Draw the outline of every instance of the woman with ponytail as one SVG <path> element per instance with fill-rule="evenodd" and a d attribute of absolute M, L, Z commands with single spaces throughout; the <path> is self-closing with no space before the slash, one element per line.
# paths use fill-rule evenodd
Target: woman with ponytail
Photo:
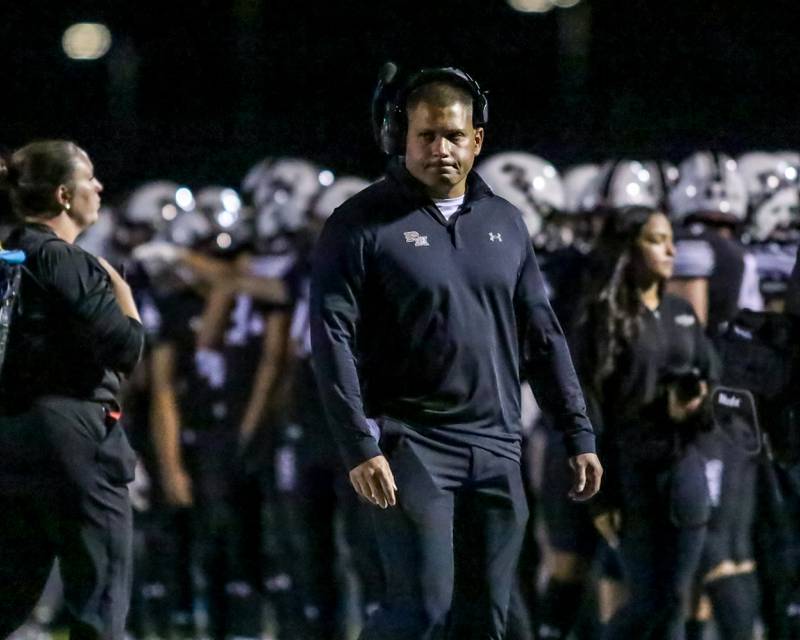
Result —
<path fill-rule="evenodd" d="M 584 303 L 584 316 L 579 330 L 579 360 L 594 425 L 599 430 L 608 481 L 599 497 L 595 522 L 610 544 L 619 550 L 631 597 L 610 621 L 606 634 L 607 639 L 676 640 L 682 637 L 684 612 L 701 553 L 710 508 L 702 458 L 696 450 L 695 439 L 711 422 L 704 411 L 709 384 L 716 376 L 716 359 L 690 304 L 663 291 L 672 271 L 675 252 L 671 224 L 663 213 L 639 206 L 618 210 L 608 219 L 596 250 L 597 282 Z"/>
<path fill-rule="evenodd" d="M 14 305 L 0 380 L 0 635 L 6 637 L 25 621 L 43 588 L 55 559 L 59 559 L 65 602 L 71 618 L 70 639 L 122 640 L 129 598 L 131 559 L 131 515 L 127 484 L 133 477 L 135 458 L 118 420 L 121 412 L 116 400 L 122 376 L 131 372 L 143 348 L 143 329 L 129 286 L 111 265 L 73 245 L 78 234 L 97 220 L 102 189 L 88 154 L 70 141 L 52 140 L 28 144 L 0 163 L 0 185 L 8 191 L 16 223 L 4 248 L 25 252 L 18 297 Z"/>

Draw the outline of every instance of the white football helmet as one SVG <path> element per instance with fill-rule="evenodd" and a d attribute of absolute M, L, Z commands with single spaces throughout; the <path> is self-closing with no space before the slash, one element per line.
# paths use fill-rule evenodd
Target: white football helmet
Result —
<path fill-rule="evenodd" d="M 746 219 L 748 200 L 747 188 L 735 160 L 725 154 L 708 151 L 698 151 L 686 158 L 679 167 L 680 178 L 670 191 L 670 207 L 673 220 L 680 223 L 690 216 L 710 217 L 732 223 L 742 222 Z"/>
<path fill-rule="evenodd" d="M 336 179 L 332 185 L 324 190 L 320 195 L 313 207 L 312 212 L 314 218 L 321 221 L 327 220 L 336 208 L 347 200 L 367 187 L 370 183 L 363 178 L 351 176 L 344 176 Z"/>
<path fill-rule="evenodd" d="M 749 236 L 759 241 L 768 239 L 774 230 L 780 228 L 787 229 L 795 223 L 797 200 L 798 174 L 800 170 L 800 156 L 792 152 L 772 152 L 756 151 L 743 154 L 737 159 L 740 172 L 745 181 L 748 191 L 750 214 Z"/>
<path fill-rule="evenodd" d="M 243 191 L 251 195 L 256 233 L 259 238 L 270 239 L 282 234 L 299 231 L 305 224 L 312 201 L 319 191 L 329 172 L 322 172 L 310 162 L 295 158 L 284 158 L 271 161 L 266 160 L 253 167 L 245 178 L 243 185 Z"/>
<path fill-rule="evenodd" d="M 138 226 L 148 226 L 157 231 L 176 218 L 180 211 L 192 211 L 195 205 L 193 193 L 188 188 L 169 181 L 153 181 L 142 185 L 132 192 L 122 210 L 123 221 L 128 224 Z"/>
<path fill-rule="evenodd" d="M 776 153 L 761 151 L 752 151 L 740 155 L 736 160 L 739 172 L 744 180 L 747 189 L 749 202 L 752 205 L 760 199 L 775 191 L 785 179 L 785 171 L 790 165 Z"/>
<path fill-rule="evenodd" d="M 588 163 L 571 166 L 565 170 L 562 178 L 565 194 L 565 213 L 572 213 L 587 212 L 592 210 L 596 207 L 591 204 L 593 199 L 591 188 L 600 172 L 600 165 Z M 586 207 L 587 202 L 591 205 Z"/>
<path fill-rule="evenodd" d="M 496 194 L 506 199 L 521 211 L 530 237 L 537 235 L 541 231 L 543 219 L 549 217 L 552 213 L 563 211 L 565 207 L 565 196 L 563 184 L 557 170 L 552 164 L 540 157 L 526 152 L 504 152 L 489 157 L 476 168 L 477 172 Z"/>
<path fill-rule="evenodd" d="M 747 229 L 748 235 L 757 242 L 764 242 L 772 240 L 797 240 L 797 232 L 800 227 L 800 193 L 796 185 L 785 185 L 764 199 L 753 209 Z"/>
<path fill-rule="evenodd" d="M 247 216 L 239 195 L 234 189 L 216 185 L 205 187 L 196 193 L 196 207 L 208 230 L 204 238 L 214 237 L 216 248 L 223 251 L 234 250 L 249 240 L 250 233 Z"/>
<path fill-rule="evenodd" d="M 605 161 L 592 181 L 586 188 L 582 200 L 579 204 L 581 211 L 590 211 L 598 209 L 615 209 L 631 206 L 643 206 L 653 208 L 661 208 L 665 206 L 670 184 L 670 166 L 656 161 L 643 161 L 627 159 Z"/>

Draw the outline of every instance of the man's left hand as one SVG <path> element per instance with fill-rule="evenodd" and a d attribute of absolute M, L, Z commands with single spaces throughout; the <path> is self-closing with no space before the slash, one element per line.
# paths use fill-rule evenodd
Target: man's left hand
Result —
<path fill-rule="evenodd" d="M 589 499 L 597 493 L 600 488 L 603 469 L 599 459 L 595 453 L 584 453 L 569 458 L 569 464 L 573 471 L 573 484 L 568 496 L 573 500 L 578 501 L 584 501 Z"/>

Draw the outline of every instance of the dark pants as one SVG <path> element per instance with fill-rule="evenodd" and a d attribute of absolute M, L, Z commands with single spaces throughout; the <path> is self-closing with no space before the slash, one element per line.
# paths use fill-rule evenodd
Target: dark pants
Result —
<path fill-rule="evenodd" d="M 272 530 L 277 533 L 279 546 L 273 555 L 291 578 L 292 590 L 288 595 L 294 604 L 295 619 L 282 621 L 280 639 L 327 640 L 343 637 L 341 567 L 335 525 L 338 518 L 347 549 L 346 553 L 360 586 L 362 615 L 374 608 L 382 598 L 383 579 L 369 506 L 360 502 L 348 482 L 345 487 L 346 476 L 335 451 L 324 458 L 309 452 L 315 452 L 314 442 L 299 440 L 293 443 L 287 442 L 277 448 L 275 466 L 277 473 L 273 505 L 275 525 Z"/>
<path fill-rule="evenodd" d="M 263 511 L 264 493 L 261 476 L 245 469 L 245 463 L 237 448 L 236 433 L 230 430 L 194 432 L 194 442 L 184 450 L 186 465 L 192 479 L 193 497 L 193 538 L 206 591 L 209 613 L 209 635 L 214 639 L 227 637 L 258 638 L 262 631 L 263 579 Z"/>
<path fill-rule="evenodd" d="M 528 515 L 528 510 L 518 462 L 501 457 L 477 447 L 445 447 L 413 441 L 408 436 L 399 436 L 381 445 L 390 463 L 398 488 L 397 507 L 374 511 L 376 530 L 387 581 L 386 603 L 370 618 L 361 636 L 362 640 L 414 640 L 448 638 L 463 640 L 501 640 L 505 635 L 509 599 Z"/>
<path fill-rule="evenodd" d="M 130 631 L 137 637 L 155 636 L 167 638 L 175 631 L 179 633 L 191 632 L 193 623 L 194 590 L 193 586 L 191 544 L 191 523 L 192 511 L 188 508 L 177 508 L 164 504 L 157 493 L 148 511 L 134 514 L 134 578 L 129 627 Z"/>
<path fill-rule="evenodd" d="M 623 522 L 620 538 L 620 552 L 626 583 L 630 589 L 629 601 L 612 617 L 604 637 L 608 640 L 678 640 L 682 638 L 689 597 L 703 549 L 709 513 L 709 500 L 702 456 L 691 445 L 677 462 L 667 464 L 658 462 L 637 461 L 622 457 L 619 464 Z"/>
<path fill-rule="evenodd" d="M 73 640 L 86 638 L 123 639 L 130 594 L 131 564 L 131 515 L 127 485 L 133 478 L 135 456 L 120 425 L 106 422 L 104 409 L 99 404 L 59 397 L 44 399 L 25 414 L 0 419 L 0 595 L 0 637 L 6 637 L 25 621 L 41 593 L 55 559 L 59 557 L 66 605 L 72 621 L 70 636 Z"/>

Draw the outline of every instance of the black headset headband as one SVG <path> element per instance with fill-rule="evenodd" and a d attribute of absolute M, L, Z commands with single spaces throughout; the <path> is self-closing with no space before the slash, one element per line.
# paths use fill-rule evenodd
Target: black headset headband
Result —
<path fill-rule="evenodd" d="M 457 86 L 467 91 L 472 98 L 473 114 L 473 123 L 476 127 L 486 125 L 488 121 L 488 103 L 486 95 L 475 80 L 468 73 L 453 67 L 423 69 L 411 75 L 396 97 L 395 105 L 398 109 L 405 110 L 408 98 L 415 90 L 425 85 L 440 82 Z"/>

